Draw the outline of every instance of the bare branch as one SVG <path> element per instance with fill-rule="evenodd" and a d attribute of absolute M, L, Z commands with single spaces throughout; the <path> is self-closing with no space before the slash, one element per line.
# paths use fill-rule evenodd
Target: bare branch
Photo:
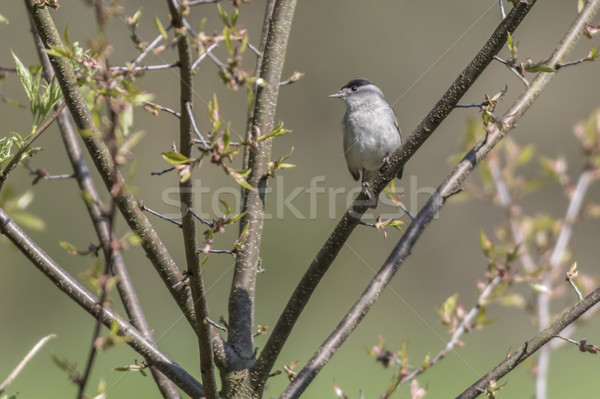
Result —
<path fill-rule="evenodd" d="M 173 115 L 180 119 L 181 115 L 179 112 L 178 112 L 170 108 L 151 102 L 146 102 L 146 105 L 151 107 L 156 108 L 162 111 L 164 111 Z"/>
<path fill-rule="evenodd" d="M 242 209 L 244 215 L 240 222 L 240 228 L 248 228 L 248 235 L 242 249 L 237 254 L 234 273 L 229 300 L 229 327 L 228 340 L 239 356 L 240 363 L 235 367 L 248 368 L 253 365 L 255 356 L 253 340 L 255 288 L 259 262 L 264 216 L 265 194 L 269 172 L 269 163 L 271 151 L 271 140 L 266 140 L 257 143 L 256 147 L 247 149 L 247 165 L 251 171 L 247 179 L 248 183 L 256 190 L 244 190 Z M 255 141 L 257 135 L 269 133 L 273 128 L 279 88 L 288 40 L 296 4 L 296 0 L 276 0 L 273 4 L 268 1 L 263 26 L 263 35 L 267 27 L 266 42 L 259 76 L 266 82 L 266 86 L 256 88 L 255 104 L 252 116 L 250 134 Z M 254 379 L 248 375 L 250 381 L 254 384 Z M 269 19 L 269 13 L 272 5 L 272 14 Z M 262 390 L 262 384 L 257 388 Z"/>
<path fill-rule="evenodd" d="M 12 382 L 43 346 L 51 339 L 55 338 L 57 336 L 54 334 L 50 334 L 50 335 L 43 337 L 27 354 L 23 359 L 17 366 L 9 375 L 1 385 L 0 383 L 0 392 L 4 392 Z"/>
<path fill-rule="evenodd" d="M 203 54 L 199 56 L 199 58 L 193 63 L 192 68 L 192 72 L 196 70 L 199 66 L 202 61 L 219 45 L 219 42 L 215 42 L 207 48 Z"/>
<path fill-rule="evenodd" d="M 188 210 L 193 207 L 193 183 L 191 178 L 179 183 L 179 189 L 181 205 L 183 242 L 184 246 L 188 273 L 191 277 L 190 282 L 196 319 L 195 329 L 198 339 L 202 380 L 208 399 L 219 399 L 219 393 L 216 380 L 214 362 L 213 341 L 221 339 L 213 326 L 208 323 L 204 322 L 209 315 L 204 284 L 196 240 L 195 216 Z M 202 138 L 196 126 L 191 109 L 193 94 L 192 63 L 189 39 L 187 35 L 178 35 L 177 44 L 180 67 L 180 109 L 182 109 L 182 115 L 180 119 L 180 153 L 190 159 L 192 151 L 192 137 L 194 130 Z M 178 3 L 174 0 L 167 0 L 173 26 L 177 29 L 183 29 L 184 21 L 179 9 Z"/>

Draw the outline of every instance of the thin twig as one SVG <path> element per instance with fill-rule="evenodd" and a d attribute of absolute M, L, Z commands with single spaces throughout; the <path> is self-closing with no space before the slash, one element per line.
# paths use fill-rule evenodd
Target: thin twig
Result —
<path fill-rule="evenodd" d="M 170 69 L 174 68 L 179 67 L 179 62 L 173 62 L 175 63 L 158 65 L 142 66 L 129 67 L 127 66 L 114 66 L 108 68 L 112 71 L 123 72 L 135 72 L 152 71 Z"/>
<path fill-rule="evenodd" d="M 566 280 L 568 281 L 575 291 L 579 301 L 583 299 L 583 296 L 581 292 L 573 281 L 572 278 L 567 278 Z"/>
<path fill-rule="evenodd" d="M 145 105 L 155 108 L 157 108 L 162 111 L 164 111 L 173 115 L 177 117 L 177 118 L 181 118 L 181 114 L 178 112 L 170 108 L 151 102 L 146 102 Z"/>
<path fill-rule="evenodd" d="M 215 322 L 211 319 L 208 317 L 206 317 L 205 320 L 208 323 L 212 325 L 216 328 L 225 332 L 229 331 L 228 330 L 227 328 Z"/>
<path fill-rule="evenodd" d="M 150 208 L 147 207 L 144 203 L 140 202 L 140 209 L 141 209 L 150 213 L 162 219 L 170 222 L 174 224 L 180 228 L 182 227 L 182 223 L 181 222 L 174 219 L 170 218 L 155 211 Z"/>
<path fill-rule="evenodd" d="M 193 215 L 188 211 L 193 205 L 193 179 L 188 179 L 179 183 L 179 196 L 181 204 L 182 235 L 188 274 L 191 276 L 189 284 L 192 292 L 196 322 L 194 329 L 197 335 L 201 374 L 207 399 L 219 399 L 219 394 L 215 373 L 215 352 L 213 342 L 223 341 L 212 325 L 203 322 L 209 314 L 206 291 L 197 247 L 196 234 L 196 223 Z M 193 87 L 191 49 L 188 35 L 180 35 L 177 39 L 178 58 L 180 63 L 180 109 L 182 109 L 182 116 L 179 122 L 179 141 L 180 153 L 184 156 L 191 158 L 193 149 L 192 136 L 194 132 L 203 139 L 196 126 L 192 111 Z M 173 0 L 167 0 L 168 6 L 174 28 L 180 30 L 185 26 L 192 33 L 191 28 L 180 12 L 178 1 Z"/>
<path fill-rule="evenodd" d="M 502 0 L 499 0 L 499 4 L 501 12 L 502 19 L 505 19 L 506 18 L 506 14 Z"/>
<path fill-rule="evenodd" d="M 484 102 L 482 103 L 463 104 L 457 104 L 456 103 L 455 108 L 476 108 L 474 107 L 480 108 L 485 105 L 487 105 L 488 104 Z"/>
<path fill-rule="evenodd" d="M 497 56 L 494 56 L 494 59 L 502 63 L 503 64 L 512 72 L 519 78 L 526 87 L 530 84 L 528 80 L 520 73 L 518 69 L 513 66 L 507 61 Z"/>
<path fill-rule="evenodd" d="M 14 380 L 23 369 L 32 359 L 43 346 L 51 339 L 55 338 L 57 336 L 55 334 L 51 334 L 44 337 L 32 348 L 18 365 L 0 385 L 0 393 L 4 392 L 8 387 Z"/>
<path fill-rule="evenodd" d="M 586 57 L 581 59 L 563 63 L 555 65 L 554 69 L 558 70 L 559 69 L 566 67 L 577 65 L 582 63 L 590 61 L 594 61 L 594 59 L 590 57 Z"/>
<path fill-rule="evenodd" d="M 207 54 L 216 65 L 223 69 L 227 69 L 226 65 L 221 62 L 215 55 L 210 52 L 205 53 Z"/>
<path fill-rule="evenodd" d="M 190 6 L 194 6 L 203 4 L 216 3 L 220 1 L 221 0 L 192 0 L 188 2 L 189 7 Z"/>
<path fill-rule="evenodd" d="M 163 38 L 162 34 L 159 34 L 144 50 L 132 63 L 131 66 L 133 68 L 137 67 L 150 52 L 163 40 Z M 171 28 L 172 24 L 168 24 L 170 25 L 166 28 L 167 31 Z"/>
<path fill-rule="evenodd" d="M 202 223 L 208 226 L 212 227 L 214 224 L 214 223 L 208 220 L 203 218 L 197 214 L 193 208 L 190 208 L 189 211 L 192 215 Z"/>
<path fill-rule="evenodd" d="M 193 116 L 192 108 L 192 104 L 191 101 L 189 101 L 185 103 L 185 108 L 187 111 L 187 116 L 190 120 L 193 130 L 198 137 L 204 147 L 208 148 L 210 147 L 208 143 L 201 133 L 198 128 L 195 120 Z M 191 145 L 191 140 L 190 143 Z"/>
<path fill-rule="evenodd" d="M 199 66 L 202 61 L 219 45 L 219 42 L 215 42 L 207 48 L 203 54 L 199 56 L 199 58 L 193 63 L 192 67 L 192 71 L 195 71 Z"/>

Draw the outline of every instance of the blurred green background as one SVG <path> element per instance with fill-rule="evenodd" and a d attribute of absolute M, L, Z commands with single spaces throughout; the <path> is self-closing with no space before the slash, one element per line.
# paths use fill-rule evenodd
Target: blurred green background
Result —
<path fill-rule="evenodd" d="M 292 290 L 346 207 L 347 192 L 355 187 L 342 156 L 340 121 L 344 111 L 343 103 L 326 97 L 352 78 L 367 77 L 379 86 L 395 109 L 405 135 L 416 126 L 496 27 L 501 18 L 496 0 L 436 1 L 404 1 L 312 0 L 298 3 L 288 48 L 284 78 L 299 70 L 307 75 L 296 84 L 281 88 L 277 117 L 295 132 L 274 141 L 273 159 L 295 147 L 289 162 L 298 165 L 279 174 L 266 207 L 274 216 L 265 222 L 261 265 L 266 271 L 258 279 L 256 324 L 273 326 Z M 385 370 L 364 352 L 382 335 L 390 349 L 399 351 L 402 341 L 408 342 L 410 363 L 419 366 L 426 354 L 437 354 L 449 338 L 435 311 L 454 292 L 467 309 L 475 303 L 475 280 L 482 279 L 487 264 L 479 245 L 480 228 L 493 237 L 493 227 L 506 221 L 502 209 L 477 201 L 452 200 L 422 236 L 411 255 L 373 310 L 304 394 L 308 398 L 334 398 L 333 382 L 353 399 L 363 390 L 367 399 L 380 396 L 395 370 Z M 0 380 L 5 377 L 41 336 L 57 333 L 8 389 L 22 398 L 73 398 L 77 390 L 51 360 L 50 353 L 84 367 L 94 324 L 91 318 L 64 295 L 4 239 L 0 246 L 2 278 L 0 282 Z M 300 361 L 299 369 L 348 310 L 402 234 L 390 229 L 388 239 L 371 229 L 359 228 L 351 237 L 303 313 L 277 365 Z M 587 117 L 600 103 L 598 76 L 600 65 L 596 62 L 562 70 L 510 135 L 523 143 L 535 143 L 537 155 L 565 155 L 573 178 L 582 167 L 579 145 L 571 133 L 572 124 Z M 454 397 L 536 332 L 533 313 L 491 306 L 487 316 L 497 322 L 488 328 L 462 337 L 465 344 L 418 379 L 422 386 L 429 385 L 428 399 Z M 28 209 L 45 220 L 45 232 L 28 232 L 65 269 L 76 276 L 94 263 L 91 258 L 69 256 L 57 243 L 67 241 L 82 249 L 96 239 L 74 180 L 44 181 L 33 187 L 27 171 L 21 167 L 12 173 L 7 183 L 17 192 L 32 190 L 36 198 Z M 124 256 L 159 346 L 194 375 L 200 377 L 196 340 L 140 248 L 132 247 Z M 146 137 L 135 149 L 135 174 L 130 178 L 138 199 L 159 212 L 178 215 L 172 203 L 177 178 L 172 174 L 152 178 L 149 173 L 168 167 L 159 155 L 178 140 L 177 120 L 164 112 L 157 118 L 137 108 L 134 129 L 146 131 Z M 420 193 L 408 206 L 414 210 L 425 202 L 427 187 L 436 187 L 452 168 L 447 158 L 459 151 L 467 118 L 478 118 L 477 109 L 455 111 L 408 163 L 400 187 L 414 181 Z M 547 59 L 576 14 L 576 0 L 538 3 L 514 35 L 521 58 L 536 60 Z M 548 397 L 588 397 L 596 392 L 597 359 L 577 352 L 576 347 L 562 347 L 552 355 Z M 100 379 L 105 379 L 109 398 L 159 397 L 151 377 L 112 371 L 113 367 L 129 364 L 141 357 L 125 345 L 99 355 L 87 391 L 90 395 Z M 218 68 L 206 59 L 195 81 L 195 113 L 202 131 L 208 130 L 206 103 L 217 93 L 223 120 L 230 121 L 234 133 L 242 135 L 245 128 L 246 91 L 227 91 L 217 78 Z M 4 2 L 0 11 L 11 23 L 0 27 L 0 66 L 12 66 L 11 48 L 27 66 L 38 62 L 22 2 Z M 212 319 L 227 315 L 227 299 L 234 260 L 226 255 L 212 256 L 205 268 Z M 475 103 L 508 85 L 508 93 L 499 106 L 499 113 L 522 91 L 522 84 L 502 64 L 492 64 L 461 102 Z M 71 40 L 86 46 L 86 38 L 96 37 L 94 13 L 84 2 L 70 0 L 52 13 L 60 32 L 68 27 Z M 582 221 L 577 227 L 571 245 L 580 268 L 591 274 L 598 271 L 598 222 Z M 35 144 L 44 148 L 31 162 L 55 174 L 71 172 L 56 126 L 52 128 Z M 568 201 L 554 182 L 523 200 L 524 213 L 563 216 Z M 178 81 L 175 71 L 152 72 L 137 80 L 139 86 L 156 94 L 155 103 L 178 108 Z M 126 17 L 143 8 L 139 33 L 146 42 L 157 36 L 153 15 L 168 25 L 165 1 L 122 1 Z M 192 176 L 198 186 L 214 190 L 225 186 L 223 198 L 235 207 L 236 184 L 207 162 Z M 110 23 L 109 40 L 115 45 L 110 63 L 121 66 L 136 55 L 126 24 L 117 18 Z M 535 384 L 528 364 L 511 373 L 501 398 L 531 398 Z M 18 109 L 4 102 L 0 106 L 3 136 L 14 130 L 26 136 L 31 127 L 31 117 L 27 109 Z M 345 188 L 345 193 L 333 198 L 326 193 L 317 197 L 316 208 L 304 190 L 290 201 L 303 217 L 289 208 L 278 208 L 276 202 L 321 175 L 320 188 Z M 265 1 L 255 1 L 243 6 L 239 22 L 249 29 L 251 43 L 258 45 Z M 185 266 L 179 230 L 166 222 L 151 219 L 180 267 Z M 207 17 L 206 32 L 222 29 L 215 4 L 192 8 L 192 27 Z M 2 94 L 26 104 L 26 97 L 14 73 L 2 80 Z M 197 207 L 209 214 L 222 212 L 209 194 L 197 195 Z M 598 321 L 583 325 L 576 336 L 598 344 Z M 287 384 L 285 375 L 271 378 L 265 397 L 277 397 Z M 159 55 L 146 58 L 145 65 L 175 62 L 176 53 L 171 48 Z M 215 248 L 230 248 L 238 229 L 232 228 L 215 242 Z M 585 38 L 572 54 L 571 59 L 586 57 L 591 42 Z M 574 294 L 553 305 L 556 312 L 575 301 Z M 541 172 L 536 163 L 525 172 L 529 177 Z M 600 198 L 597 185 L 588 194 L 588 200 Z M 253 68 L 253 54 L 246 53 L 245 67 Z M 222 45 L 214 53 L 224 60 L 227 52 Z M 119 235 L 127 231 L 124 222 L 118 221 Z M 267 337 L 257 337 L 256 346 L 263 347 Z M 408 387 L 394 397 L 410 397 Z M 377 212 L 394 211 L 384 205 Z"/>

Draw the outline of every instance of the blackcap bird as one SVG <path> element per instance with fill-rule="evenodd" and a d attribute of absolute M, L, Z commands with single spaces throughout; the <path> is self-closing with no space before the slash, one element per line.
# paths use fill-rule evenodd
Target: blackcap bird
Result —
<path fill-rule="evenodd" d="M 402 139 L 396 115 L 385 99 L 381 90 L 365 78 L 351 80 L 336 93 L 328 97 L 341 98 L 345 101 L 347 109 L 342 121 L 343 129 L 343 146 L 348 168 L 353 178 L 357 181 L 362 171 L 362 183 L 366 194 L 372 201 L 371 207 L 377 207 L 378 200 L 368 186 L 368 181 L 383 164 L 388 156 L 401 145 Z M 403 170 L 398 171 L 397 177 L 401 179 Z"/>

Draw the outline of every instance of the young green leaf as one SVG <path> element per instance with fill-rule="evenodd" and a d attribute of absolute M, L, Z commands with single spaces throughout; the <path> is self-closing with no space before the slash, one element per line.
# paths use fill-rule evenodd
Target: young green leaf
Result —
<path fill-rule="evenodd" d="M 190 159 L 183 155 L 174 151 L 169 151 L 161 154 L 164 159 L 168 162 L 174 165 L 178 165 L 188 163 L 190 162 Z"/>
<path fill-rule="evenodd" d="M 224 40 L 230 56 L 232 56 L 234 51 L 233 46 L 231 39 L 231 33 L 230 28 L 226 26 L 225 28 L 224 26 L 223 32 Z"/>
<path fill-rule="evenodd" d="M 259 142 L 269 139 L 272 139 L 289 133 L 293 131 L 292 130 L 286 129 L 283 128 L 283 124 L 281 121 L 278 125 L 271 130 L 271 132 L 263 136 L 259 136 L 256 141 Z"/>
<path fill-rule="evenodd" d="M 11 50 L 11 52 L 16 69 L 17 74 L 23 86 L 30 101 L 34 98 L 35 94 L 33 91 L 33 84 L 31 75 L 29 70 Z"/>
<path fill-rule="evenodd" d="M 229 22 L 227 13 L 224 11 L 220 4 L 217 4 L 218 8 L 219 15 L 222 21 L 227 27 L 231 27 L 230 22 Z"/>
<path fill-rule="evenodd" d="M 159 17 L 156 15 L 155 16 L 154 21 L 157 29 L 160 34 L 165 40 L 168 39 L 168 35 L 161 22 L 160 21 Z"/>

